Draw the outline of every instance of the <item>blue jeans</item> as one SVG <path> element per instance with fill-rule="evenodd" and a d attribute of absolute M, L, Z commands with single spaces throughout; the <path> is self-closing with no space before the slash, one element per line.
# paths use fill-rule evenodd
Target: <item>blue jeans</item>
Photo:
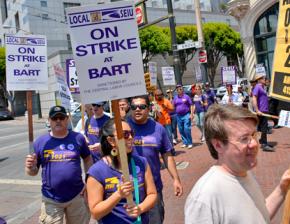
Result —
<path fill-rule="evenodd" d="M 174 114 L 170 116 L 171 120 L 171 128 L 173 136 L 173 137 L 176 141 L 178 139 L 177 132 L 177 114 Z"/>
<path fill-rule="evenodd" d="M 198 112 L 200 113 L 196 113 L 195 116 L 195 121 L 196 125 L 199 129 L 201 132 L 202 137 L 204 137 L 204 120 L 205 112 Z"/>
<path fill-rule="evenodd" d="M 177 121 L 178 127 L 182 140 L 183 144 L 187 145 L 191 145 L 192 143 L 191 128 L 191 124 L 190 113 L 188 113 L 184 115 L 177 115 Z"/>

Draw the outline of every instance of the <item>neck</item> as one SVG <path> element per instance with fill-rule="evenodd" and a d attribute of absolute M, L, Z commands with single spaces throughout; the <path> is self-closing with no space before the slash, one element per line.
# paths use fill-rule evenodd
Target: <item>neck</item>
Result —
<path fill-rule="evenodd" d="M 247 176 L 247 172 L 245 171 L 236 171 L 230 168 L 230 167 L 223 163 L 219 164 L 218 162 L 218 165 L 223 172 L 230 174 L 237 177 L 245 177 Z"/>
<path fill-rule="evenodd" d="M 94 118 L 98 119 L 96 118 L 100 118 L 105 114 L 101 113 L 103 114 L 99 115 L 94 114 Z"/>
<path fill-rule="evenodd" d="M 51 131 L 50 134 L 52 137 L 59 138 L 63 138 L 67 136 L 69 132 L 70 131 L 66 130 L 64 131 L 59 132 L 53 131 Z"/>

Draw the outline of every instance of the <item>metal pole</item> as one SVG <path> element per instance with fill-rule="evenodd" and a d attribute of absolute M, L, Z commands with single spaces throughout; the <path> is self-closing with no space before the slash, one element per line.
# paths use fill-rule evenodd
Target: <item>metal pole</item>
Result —
<path fill-rule="evenodd" d="M 202 27 L 202 23 L 200 9 L 200 1 L 198 0 L 194 0 L 195 9 L 196 19 L 196 23 L 198 35 L 198 40 L 200 43 L 201 48 L 202 50 L 205 49 L 204 37 L 203 34 Z M 202 63 L 201 66 L 203 69 L 200 70 L 203 72 L 203 82 L 208 82 L 207 65 L 207 63 Z"/>
<path fill-rule="evenodd" d="M 173 14 L 173 9 L 172 2 L 171 0 L 167 0 L 167 4 L 169 20 L 170 31 L 171 33 L 171 37 L 173 56 L 174 70 L 175 74 L 176 82 L 182 84 L 182 79 L 180 71 L 180 62 L 179 53 L 177 49 L 177 44 L 175 28 L 175 18 Z"/>

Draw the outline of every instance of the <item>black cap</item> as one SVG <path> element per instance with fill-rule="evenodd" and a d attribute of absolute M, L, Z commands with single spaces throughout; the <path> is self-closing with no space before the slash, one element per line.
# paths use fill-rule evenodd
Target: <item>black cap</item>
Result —
<path fill-rule="evenodd" d="M 50 108 L 49 114 L 49 118 L 51 118 L 57 115 L 58 114 L 60 114 L 64 116 L 67 116 L 66 109 L 62 106 L 54 106 Z"/>

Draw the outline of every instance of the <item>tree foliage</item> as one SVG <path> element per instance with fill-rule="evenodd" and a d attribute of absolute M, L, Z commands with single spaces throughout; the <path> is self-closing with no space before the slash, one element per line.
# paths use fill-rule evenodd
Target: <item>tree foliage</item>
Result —
<path fill-rule="evenodd" d="M 228 56 L 234 58 L 238 55 L 242 55 L 243 51 L 242 44 L 240 38 L 240 34 L 235 31 L 227 24 L 223 23 L 204 23 L 203 26 L 203 32 L 205 40 L 205 44 L 207 52 L 208 62 L 208 76 L 212 85 L 214 82 L 215 74 L 217 67 L 219 63 L 223 57 Z"/>
<path fill-rule="evenodd" d="M 139 35 L 140 39 L 143 58 L 143 62 L 145 66 L 145 70 L 147 70 L 147 65 L 150 60 L 154 55 L 159 54 L 166 52 L 170 50 L 170 38 L 163 32 L 163 28 L 156 26 L 150 26 L 139 31 Z"/>

